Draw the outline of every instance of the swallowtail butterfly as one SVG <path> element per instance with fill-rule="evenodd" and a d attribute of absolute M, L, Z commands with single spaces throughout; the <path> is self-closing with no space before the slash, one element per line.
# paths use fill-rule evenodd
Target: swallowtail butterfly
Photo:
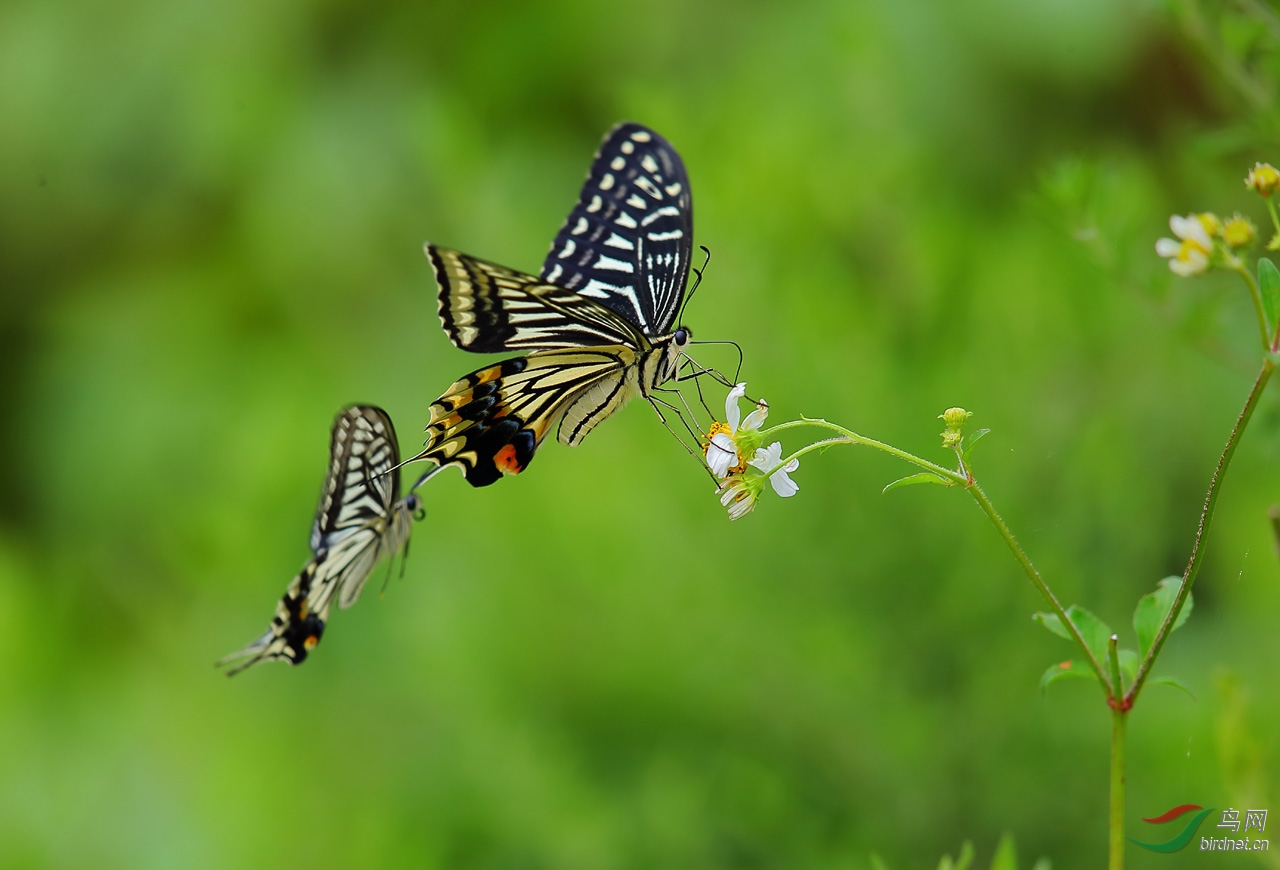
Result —
<path fill-rule="evenodd" d="M 685 166 L 675 149 L 658 134 L 638 124 L 624 123 L 609 131 L 594 159 L 577 203 L 554 240 L 538 278 L 428 243 L 424 248 L 437 280 L 440 323 L 454 345 L 464 350 L 485 353 L 516 350 L 529 352 L 465 375 L 431 405 L 425 449 L 413 459 L 460 467 L 469 483 L 480 488 L 526 468 L 552 425 L 559 421 L 558 439 L 575 446 L 598 424 L 637 394 L 654 403 L 653 391 L 675 378 L 691 333 L 676 322 L 689 273 L 692 238 L 692 198 Z"/>
<path fill-rule="evenodd" d="M 300 665 L 321 639 L 335 595 L 341 609 L 354 604 L 380 558 L 407 548 L 414 515 L 421 509 L 420 499 L 414 493 L 400 499 L 399 452 L 391 419 L 381 408 L 355 405 L 342 410 L 334 421 L 331 437 L 330 461 L 310 539 L 313 557 L 289 585 L 265 634 L 244 649 L 217 662 L 220 666 L 236 662 L 228 677 L 258 662 L 281 659 Z"/>

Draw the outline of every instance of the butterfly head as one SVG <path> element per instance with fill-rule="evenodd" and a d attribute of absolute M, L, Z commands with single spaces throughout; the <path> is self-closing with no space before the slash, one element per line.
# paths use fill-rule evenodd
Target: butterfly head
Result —
<path fill-rule="evenodd" d="M 645 390 L 658 388 L 677 377 L 686 349 L 692 341 L 691 331 L 686 327 L 680 326 L 665 339 L 655 344 L 642 365 Z"/>

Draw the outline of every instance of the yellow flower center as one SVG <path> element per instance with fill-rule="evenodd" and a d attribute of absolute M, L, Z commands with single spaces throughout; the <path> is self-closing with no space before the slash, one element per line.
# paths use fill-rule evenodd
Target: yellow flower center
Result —
<path fill-rule="evenodd" d="M 1181 243 L 1176 259 L 1183 262 L 1190 262 L 1196 255 L 1203 256 L 1207 256 L 1209 251 L 1198 242 L 1192 239 L 1184 239 Z"/>
<path fill-rule="evenodd" d="M 704 440 L 704 457 L 706 457 L 712 445 L 712 439 L 718 434 L 733 435 L 733 430 L 728 424 L 717 421 L 713 421 Z M 740 453 L 736 453 L 737 462 L 726 470 L 731 474 L 739 474 L 745 472 L 747 468 L 747 460 Z"/>

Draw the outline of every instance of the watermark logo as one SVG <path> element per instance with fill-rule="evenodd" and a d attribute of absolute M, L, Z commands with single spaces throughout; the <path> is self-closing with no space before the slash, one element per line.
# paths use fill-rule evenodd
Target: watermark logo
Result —
<path fill-rule="evenodd" d="M 1223 810 L 1216 828 L 1229 830 L 1238 836 L 1200 837 L 1200 851 L 1269 851 L 1269 840 L 1246 835 L 1254 829 L 1260 833 L 1265 831 L 1268 809 L 1246 809 L 1241 819 L 1241 811 L 1233 808 Z M 1174 807 L 1157 816 L 1141 819 L 1148 824 L 1163 825 L 1192 813 L 1178 834 L 1163 842 L 1147 843 L 1132 837 L 1126 837 L 1137 846 L 1155 852 L 1169 853 L 1183 849 L 1194 839 L 1201 824 L 1215 809 L 1192 804 L 1183 804 Z"/>

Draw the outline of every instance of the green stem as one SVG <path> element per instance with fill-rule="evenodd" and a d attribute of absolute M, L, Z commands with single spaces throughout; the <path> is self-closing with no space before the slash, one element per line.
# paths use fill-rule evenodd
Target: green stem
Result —
<path fill-rule="evenodd" d="M 1133 684 L 1123 699 L 1122 706 L 1126 709 L 1132 706 L 1182 609 L 1194 583 L 1203 558 L 1205 541 L 1211 522 L 1222 480 L 1254 410 L 1275 367 L 1275 361 L 1266 359 L 1232 431 L 1212 477 L 1197 530 L 1190 559 L 1174 602 L 1138 669 Z"/>
<path fill-rule="evenodd" d="M 1102 665 L 1090 649 L 1077 628 L 1021 547 L 980 486 L 975 482 L 967 487 L 972 496 L 996 528 L 1032 583 L 1046 600 L 1079 646 L 1108 697 L 1112 694 L 1109 681 L 1104 673 Z"/>
<path fill-rule="evenodd" d="M 1235 257 L 1231 256 L 1229 260 L 1229 268 L 1238 273 L 1248 286 L 1253 302 L 1260 331 L 1262 345 L 1265 350 L 1271 350 L 1270 329 L 1264 307 L 1260 289 L 1252 273 Z"/>
<path fill-rule="evenodd" d="M 957 484 L 965 485 L 969 482 L 966 477 L 953 470 L 945 468 L 915 455 L 892 446 L 860 435 L 850 430 L 822 419 L 802 417 L 801 420 L 784 423 L 764 430 L 759 434 L 766 439 L 773 434 L 789 429 L 804 426 L 824 428 L 840 433 L 842 438 L 825 440 L 809 446 L 791 455 L 787 460 L 797 458 L 810 450 L 841 443 L 850 443 L 874 448 L 921 467 Z"/>
<path fill-rule="evenodd" d="M 1113 706 L 1112 713 L 1112 722 L 1110 768 L 1109 856 L 1108 863 L 1108 870 L 1123 870 L 1125 837 L 1124 830 L 1125 788 L 1125 763 L 1126 711 Z"/>
<path fill-rule="evenodd" d="M 1280 234 L 1280 216 L 1277 215 L 1276 207 L 1272 198 L 1268 196 L 1265 200 L 1271 218 L 1278 234 Z"/>
<path fill-rule="evenodd" d="M 1035 588 L 1039 591 L 1077 643 L 1106 693 L 1111 696 L 1111 684 L 1104 673 L 1103 666 L 1087 645 L 1079 631 L 1019 544 L 984 492 L 969 475 L 966 467 L 963 473 L 948 469 L 887 444 L 860 435 L 843 427 L 818 418 L 804 418 L 784 423 L 760 432 L 766 438 L 786 430 L 803 426 L 813 426 L 838 432 L 842 437 L 823 440 L 807 446 L 786 458 L 786 463 L 811 451 L 842 443 L 859 444 L 877 449 L 921 467 L 953 483 L 966 487 L 1001 535 Z M 1114 694 L 1118 697 L 1122 690 L 1117 688 Z"/>

